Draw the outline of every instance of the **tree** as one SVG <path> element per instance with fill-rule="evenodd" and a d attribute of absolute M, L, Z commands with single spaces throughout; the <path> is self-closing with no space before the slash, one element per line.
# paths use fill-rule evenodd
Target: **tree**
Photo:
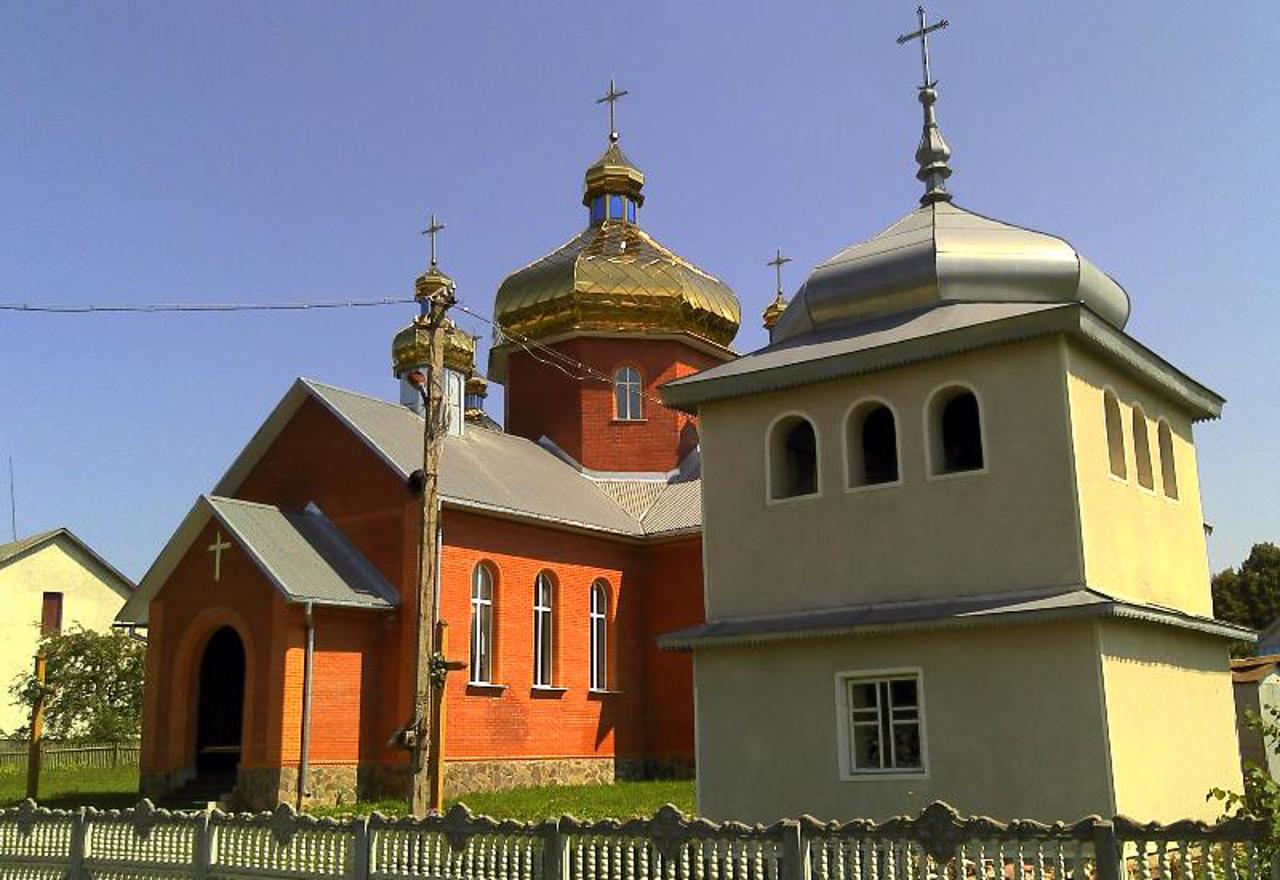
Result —
<path fill-rule="evenodd" d="M 1226 569 L 1213 576 L 1211 584 L 1214 614 L 1217 618 L 1259 630 L 1264 629 L 1280 618 L 1280 548 L 1271 543 L 1254 544 L 1248 558 L 1236 569 Z"/>
<path fill-rule="evenodd" d="M 45 725 L 46 735 L 53 739 L 69 741 L 118 742 L 136 738 L 140 735 L 143 692 L 145 643 L 118 630 L 102 633 L 77 626 L 66 632 L 46 635 L 41 640 L 39 649 L 47 659 Z M 19 703 L 33 708 L 41 690 L 31 670 L 15 677 L 9 691 Z M 25 725 L 15 734 L 25 736 L 29 727 Z"/>

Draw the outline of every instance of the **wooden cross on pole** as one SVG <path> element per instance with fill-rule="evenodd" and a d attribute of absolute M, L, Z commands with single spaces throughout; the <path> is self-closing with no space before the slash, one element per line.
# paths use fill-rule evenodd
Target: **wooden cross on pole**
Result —
<path fill-rule="evenodd" d="M 916 31 L 897 37 L 897 43 L 901 45 L 915 39 L 919 39 L 921 46 L 921 56 L 923 72 L 923 82 L 922 89 L 929 89 L 937 84 L 931 79 L 928 45 L 928 34 L 946 28 L 949 24 L 948 20 L 943 19 L 932 25 L 928 25 L 926 18 L 927 13 L 923 6 L 918 6 L 917 11 L 919 22 L 919 27 Z"/>
<path fill-rule="evenodd" d="M 225 540 L 218 530 L 215 534 L 215 541 L 206 549 L 213 554 L 214 568 L 214 582 L 220 581 L 221 557 L 223 551 L 231 548 L 233 545 Z"/>
<path fill-rule="evenodd" d="M 790 257 L 785 257 L 782 253 L 780 249 L 776 249 L 776 256 L 766 264 L 775 268 L 776 273 L 777 295 L 783 296 L 783 288 L 781 272 L 783 265 L 792 261 Z"/>
<path fill-rule="evenodd" d="M 610 131 L 609 136 L 611 141 L 617 141 L 619 137 L 616 127 L 615 118 L 615 105 L 620 98 L 630 93 L 626 90 L 617 90 L 614 80 L 611 76 L 608 92 L 596 101 L 597 104 L 608 103 L 609 107 L 609 127 Z"/>
<path fill-rule="evenodd" d="M 433 212 L 430 217 L 429 224 L 421 233 L 428 236 L 430 244 L 430 266 L 437 266 L 436 237 L 438 233 L 446 228 L 444 223 L 438 221 Z"/>

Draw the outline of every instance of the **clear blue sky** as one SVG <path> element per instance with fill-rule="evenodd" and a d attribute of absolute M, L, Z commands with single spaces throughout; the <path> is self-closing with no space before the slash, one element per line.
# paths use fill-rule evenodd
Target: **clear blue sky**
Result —
<path fill-rule="evenodd" d="M 643 224 L 663 241 L 732 284 L 744 304 L 740 351 L 764 344 L 757 317 L 773 291 L 767 260 L 778 245 L 796 260 L 786 268 L 791 290 L 820 259 L 879 230 L 915 205 L 912 154 L 919 134 L 918 53 L 893 42 L 915 22 L 913 2 L 565 3 L 4 3 L 0 15 L 0 302 L 283 301 L 407 295 L 424 262 L 423 217 L 433 209 L 447 221 L 441 256 L 468 306 L 487 313 L 501 277 L 565 241 L 585 223 L 580 175 L 605 145 L 606 114 L 592 104 L 613 74 L 631 93 L 618 108 L 624 147 L 648 175 Z M 1214 569 L 1239 562 L 1254 541 L 1280 539 L 1280 394 L 1277 390 L 1276 91 L 1271 82 L 1275 28 L 1259 5 L 1151 3 L 944 3 L 933 10 L 953 23 L 933 44 L 942 126 L 954 152 L 952 188 L 962 206 L 1064 236 L 1128 288 L 1135 305 L 1129 332 L 1229 399 L 1223 419 L 1196 428 Z M 207 491 L 298 374 L 395 399 L 388 343 L 412 310 L 395 307 L 346 312 L 175 316 L 0 316 L 0 455 L 15 459 L 19 532 L 68 525 L 134 577 L 141 575 L 200 491 Z"/>

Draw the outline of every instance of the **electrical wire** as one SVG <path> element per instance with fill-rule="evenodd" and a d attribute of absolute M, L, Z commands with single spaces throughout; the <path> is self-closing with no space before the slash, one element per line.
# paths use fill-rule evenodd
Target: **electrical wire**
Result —
<path fill-rule="evenodd" d="M 284 303 L 175 303 L 91 305 L 57 304 L 0 303 L 0 311 L 71 314 L 94 313 L 154 313 L 179 312 L 293 311 L 371 307 L 410 304 L 416 301 L 411 298 L 394 298 Z"/>

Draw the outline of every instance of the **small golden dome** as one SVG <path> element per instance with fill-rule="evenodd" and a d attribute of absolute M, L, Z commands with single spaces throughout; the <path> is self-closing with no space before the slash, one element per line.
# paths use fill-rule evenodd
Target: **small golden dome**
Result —
<path fill-rule="evenodd" d="M 774 299 L 762 312 L 763 325 L 766 330 L 770 329 L 774 326 L 785 311 L 787 306 L 786 300 L 783 294 L 779 292 Z"/>
<path fill-rule="evenodd" d="M 643 201 L 644 176 L 626 157 L 613 140 L 603 154 L 586 172 L 583 202 L 589 209 L 589 227 L 558 249 L 507 277 L 498 288 L 493 318 L 504 331 L 537 339 L 568 331 L 686 333 L 725 347 L 735 337 L 740 321 L 740 306 L 732 290 L 723 282 L 663 246 L 637 225 L 637 209 Z"/>
<path fill-rule="evenodd" d="M 392 344 L 393 375 L 398 376 L 412 369 L 424 366 L 428 363 L 430 356 L 429 331 L 424 317 L 420 316 L 396 334 Z M 456 326 L 451 320 L 445 318 L 442 327 L 444 335 L 444 366 L 469 377 L 473 372 L 476 344 L 476 339 Z"/>

